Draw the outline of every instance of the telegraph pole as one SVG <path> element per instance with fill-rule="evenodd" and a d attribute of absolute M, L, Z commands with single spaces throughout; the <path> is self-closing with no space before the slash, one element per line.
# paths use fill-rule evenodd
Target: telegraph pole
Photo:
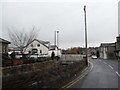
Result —
<path fill-rule="evenodd" d="M 88 58 L 87 45 L 87 29 L 86 16 L 86 6 L 84 6 L 84 13 L 85 19 L 84 17 L 85 21 L 85 42 L 86 54 L 86 65 L 88 65 Z"/>

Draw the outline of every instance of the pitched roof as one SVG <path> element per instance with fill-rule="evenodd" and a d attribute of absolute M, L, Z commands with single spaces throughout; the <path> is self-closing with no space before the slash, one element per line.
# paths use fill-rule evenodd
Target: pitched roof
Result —
<path fill-rule="evenodd" d="M 115 46 L 115 43 L 101 43 L 101 47 L 106 47 L 111 46 Z"/>
<path fill-rule="evenodd" d="M 44 41 L 36 39 L 34 39 L 43 44 L 47 44 L 51 42 L 47 41 Z"/>
<path fill-rule="evenodd" d="M 7 40 L 0 38 L 0 43 L 4 43 L 9 44 L 12 42 L 7 41 Z"/>
<path fill-rule="evenodd" d="M 21 49 L 17 47 L 9 47 L 10 50 L 15 51 L 21 51 Z"/>
<path fill-rule="evenodd" d="M 57 49 L 55 48 L 59 49 L 57 45 L 50 45 L 49 49 L 52 50 Z"/>
<path fill-rule="evenodd" d="M 36 39 L 34 39 L 34 40 L 30 42 L 27 46 L 31 43 L 36 40 L 37 41 L 46 47 L 49 48 L 49 47 L 44 44 L 49 44 L 51 42 L 47 41 L 44 41 Z"/>

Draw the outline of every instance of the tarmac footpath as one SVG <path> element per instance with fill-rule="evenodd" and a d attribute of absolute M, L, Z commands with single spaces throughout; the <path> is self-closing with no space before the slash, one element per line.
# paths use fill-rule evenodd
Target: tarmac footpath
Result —
<path fill-rule="evenodd" d="M 89 62 L 88 68 L 87 66 L 84 70 L 81 71 L 83 72 L 78 73 L 75 77 L 75 78 L 65 85 L 60 88 L 59 90 L 60 90 L 63 89 L 61 90 L 69 88 L 75 84 L 88 74 L 90 71 L 91 73 L 92 68 L 93 70 L 93 66 L 92 62 Z"/>

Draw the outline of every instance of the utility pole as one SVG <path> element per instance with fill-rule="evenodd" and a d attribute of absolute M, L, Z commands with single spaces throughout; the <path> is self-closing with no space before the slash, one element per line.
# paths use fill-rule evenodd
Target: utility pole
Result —
<path fill-rule="evenodd" d="M 87 29 L 86 16 L 86 6 L 84 6 L 84 10 L 85 22 L 85 42 L 86 54 L 86 65 L 88 65 L 88 58 L 87 45 Z"/>

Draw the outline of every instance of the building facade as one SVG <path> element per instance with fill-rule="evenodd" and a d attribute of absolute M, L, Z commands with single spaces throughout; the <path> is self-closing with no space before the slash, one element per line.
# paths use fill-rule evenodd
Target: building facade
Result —
<path fill-rule="evenodd" d="M 56 56 L 61 57 L 61 49 L 58 48 L 57 45 L 50 45 L 48 55 L 49 56 L 51 57 L 52 53 L 53 51 L 55 55 Z"/>
<path fill-rule="evenodd" d="M 99 48 L 97 47 L 89 47 L 88 50 L 88 54 L 89 56 L 93 55 L 97 55 L 97 52 Z"/>
<path fill-rule="evenodd" d="M 10 44 L 10 42 L 4 39 L 0 38 L 0 53 L 5 54 L 9 53 L 8 52 L 8 44 Z"/>
<path fill-rule="evenodd" d="M 24 48 L 25 55 L 26 54 L 39 54 L 43 55 L 44 54 L 48 54 L 48 53 L 50 42 L 42 41 L 35 39 L 33 41 L 26 46 L 26 48 Z"/>
<path fill-rule="evenodd" d="M 100 58 L 103 59 L 116 59 L 116 57 L 115 53 L 116 47 L 115 43 L 101 43 L 99 50 L 100 54 Z"/>
<path fill-rule="evenodd" d="M 117 38 L 116 36 L 116 43 L 115 41 L 116 47 L 116 52 L 115 50 L 116 56 L 119 60 L 120 58 L 120 34 Z"/>

